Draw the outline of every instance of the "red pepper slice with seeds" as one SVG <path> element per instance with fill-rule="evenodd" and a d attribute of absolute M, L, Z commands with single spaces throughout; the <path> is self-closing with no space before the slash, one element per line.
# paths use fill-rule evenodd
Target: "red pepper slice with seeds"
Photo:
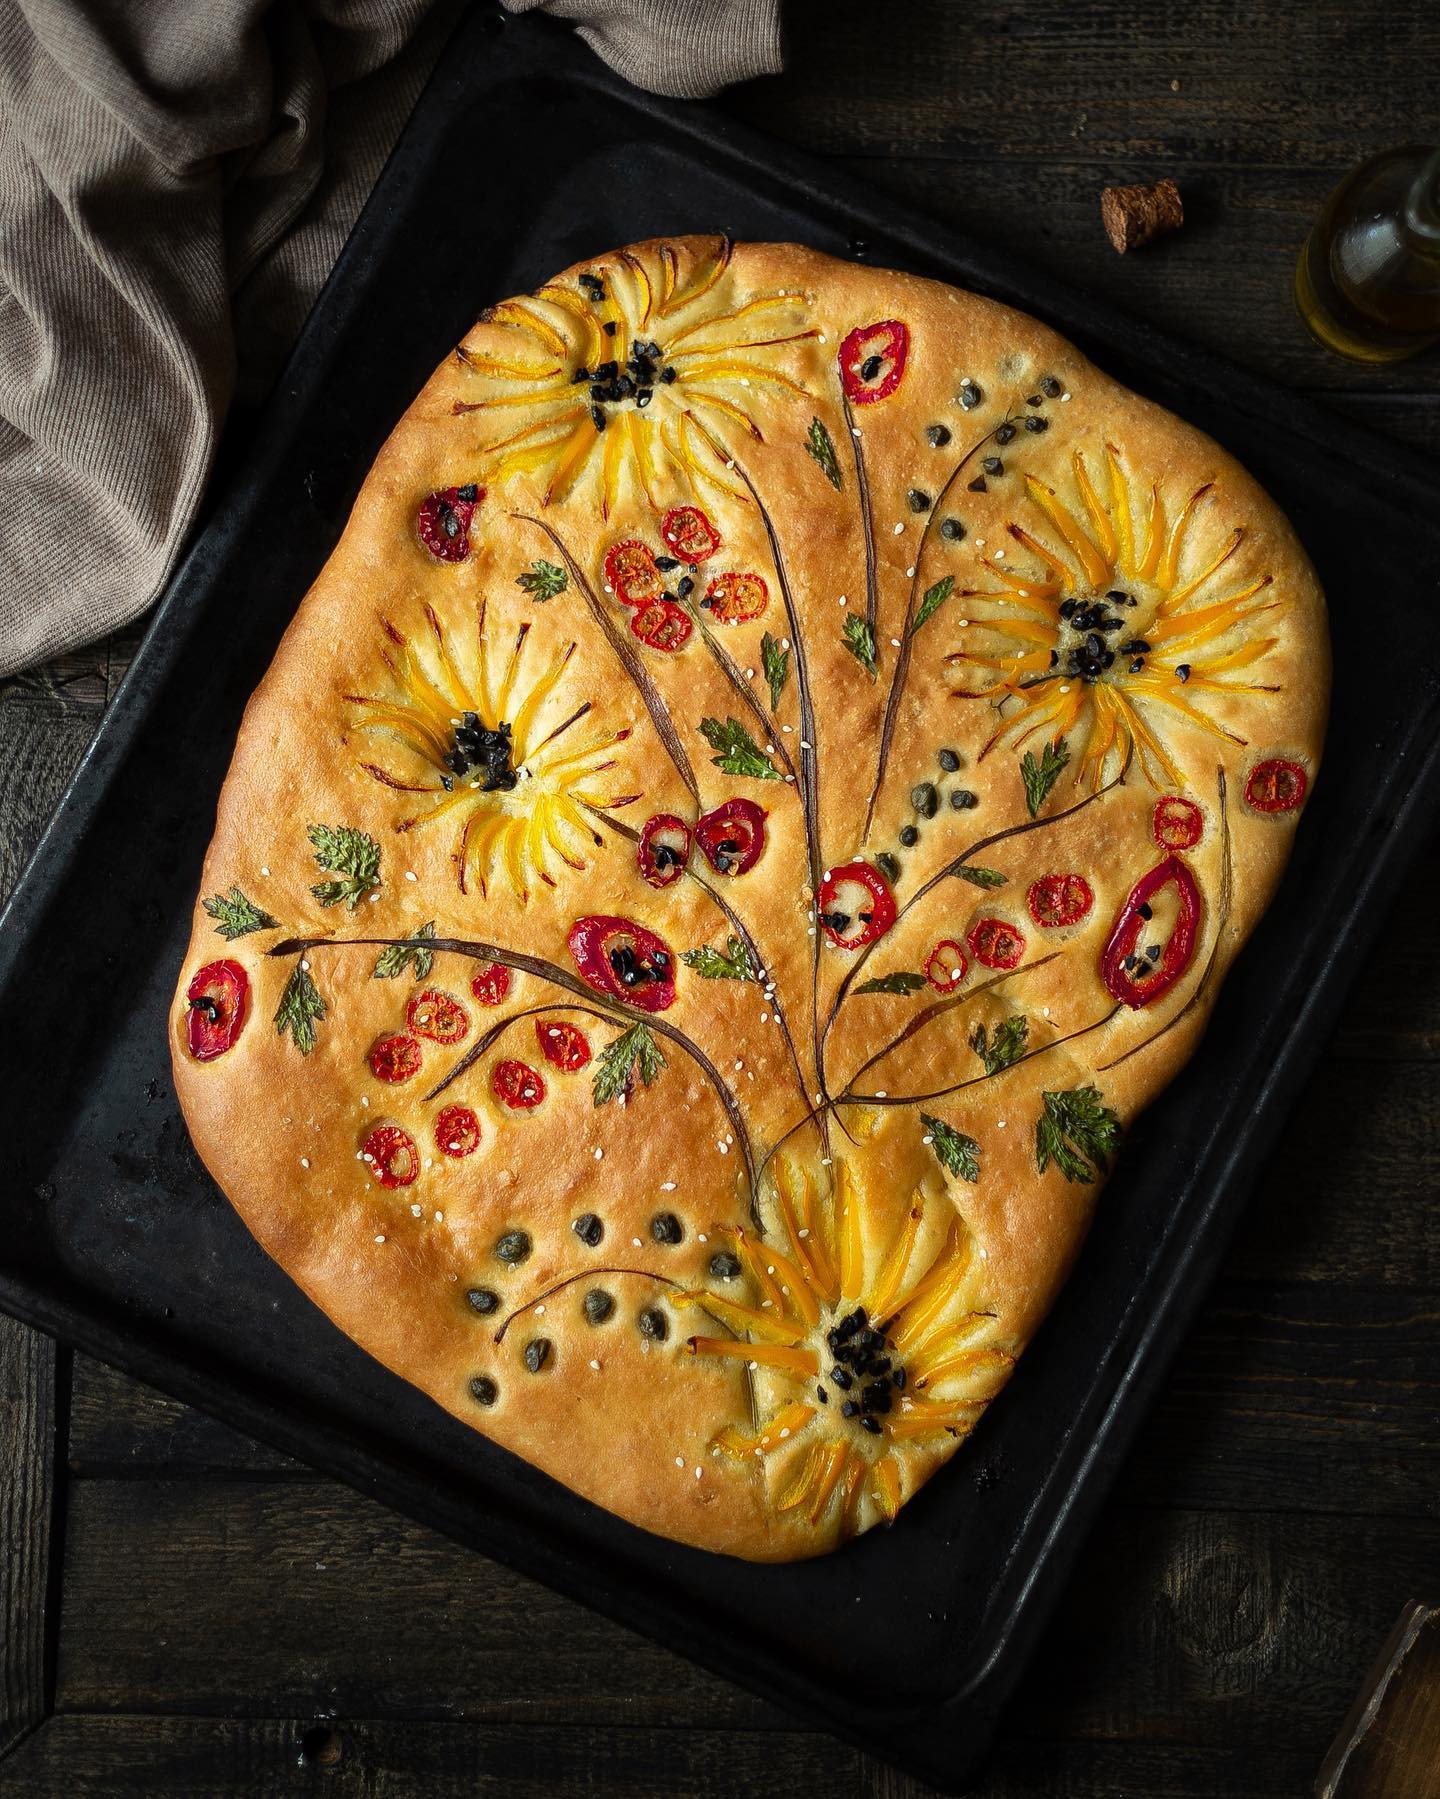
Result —
<path fill-rule="evenodd" d="M 421 1161 L 414 1139 L 401 1127 L 391 1124 L 383 1124 L 375 1127 L 366 1137 L 362 1146 L 362 1157 L 370 1165 L 370 1171 L 378 1183 L 388 1190 L 409 1186 L 416 1180 L 420 1171 Z"/>
<path fill-rule="evenodd" d="M 442 1154 L 453 1159 L 460 1159 L 472 1154 L 481 1142 L 482 1133 L 479 1118 L 470 1107 L 458 1104 L 445 1107 L 437 1116 L 434 1127 L 436 1144 Z"/>
<path fill-rule="evenodd" d="M 961 946 L 953 940 L 941 940 L 935 945 L 925 963 L 924 974 L 931 987 L 942 994 L 951 994 L 968 972 L 968 960 Z"/>
<path fill-rule="evenodd" d="M 448 562 L 460 562 L 467 558 L 471 549 L 469 529 L 473 515 L 484 496 L 484 490 L 472 483 L 431 492 L 420 505 L 417 520 L 417 530 L 421 543 L 437 559 Z"/>
<path fill-rule="evenodd" d="M 1204 815 L 1196 803 L 1181 796 L 1171 795 L 1160 798 L 1155 807 L 1152 819 L 1152 833 L 1158 846 L 1164 849 L 1177 850 L 1192 848 L 1200 842 L 1204 828 Z"/>
<path fill-rule="evenodd" d="M 648 646 L 669 653 L 682 649 L 693 632 L 693 621 L 687 612 L 677 603 L 668 599 L 660 599 L 646 605 L 632 616 L 630 628 L 633 634 Z"/>
<path fill-rule="evenodd" d="M 590 1063 L 592 1054 L 588 1039 L 580 1029 L 568 1022 L 536 1019 L 536 1034 L 541 1052 L 549 1063 L 561 1072 L 578 1072 Z"/>
<path fill-rule="evenodd" d="M 464 1040 L 469 1030 L 469 1018 L 463 1006 L 451 994 L 435 989 L 425 989 L 411 998 L 407 1008 L 407 1023 L 414 1033 L 443 1045 L 454 1045 Z"/>
<path fill-rule="evenodd" d="M 1183 975 L 1195 953 L 1201 907 L 1200 894 L 1193 874 L 1183 861 L 1172 855 L 1161 861 L 1137 882 L 1121 907 L 1101 957 L 1101 975 L 1107 990 L 1116 1001 L 1135 1010 L 1145 1006 L 1167 993 Z M 1165 943 L 1141 946 L 1140 940 L 1153 916 L 1155 899 L 1169 887 L 1174 887 L 1178 911 Z"/>
<path fill-rule="evenodd" d="M 839 351 L 839 365 L 845 394 L 852 404 L 870 404 L 886 398 L 896 390 L 903 376 L 909 349 L 909 330 L 901 321 L 887 320 L 854 329 L 845 338 Z"/>
<path fill-rule="evenodd" d="M 1094 902 L 1093 892 L 1086 880 L 1076 873 L 1046 875 L 1032 884 L 1027 891 L 1027 906 L 1034 921 L 1043 928 L 1052 929 L 1072 926 L 1080 922 L 1090 911 Z"/>
<path fill-rule="evenodd" d="M 719 623 L 730 625 L 742 623 L 760 616 L 768 605 L 768 586 L 759 574 L 748 572 L 727 572 L 716 577 L 709 585 L 701 604 Z"/>
<path fill-rule="evenodd" d="M 402 1033 L 381 1037 L 370 1049 L 368 1061 L 372 1074 L 378 1079 L 391 1084 L 397 1084 L 409 1079 L 419 1072 L 422 1065 L 421 1046 L 415 1037 Z"/>
<path fill-rule="evenodd" d="M 604 576 L 615 597 L 625 606 L 638 608 L 660 598 L 664 591 L 664 579 L 651 549 L 640 540 L 626 540 L 612 546 L 604 558 Z"/>
<path fill-rule="evenodd" d="M 545 1084 L 539 1072 L 524 1062 L 516 1059 L 504 1059 L 497 1064 L 492 1075 L 492 1088 L 496 1097 L 511 1110 L 527 1110 L 536 1108 L 545 1098 Z"/>
<path fill-rule="evenodd" d="M 611 915 L 589 915 L 574 922 L 568 937 L 568 947 L 582 978 L 600 994 L 648 1012 L 661 1012 L 673 1004 L 675 997 L 675 958 L 660 936 L 629 919 Z"/>
<path fill-rule="evenodd" d="M 496 962 L 484 963 L 473 977 L 470 985 L 472 994 L 479 1003 L 488 1007 L 500 1006 L 508 996 L 512 983 L 512 971 L 504 964 Z"/>
<path fill-rule="evenodd" d="M 976 960 L 992 970 L 1007 971 L 1016 967 L 1022 959 L 1026 945 L 1025 937 L 1019 930 L 1002 919 L 990 917 L 978 920 L 967 935 L 967 943 Z"/>
<path fill-rule="evenodd" d="M 649 819 L 642 829 L 637 850 L 637 862 L 642 876 L 649 885 L 656 888 L 667 887 L 682 877 L 688 862 L 691 846 L 691 830 L 679 816 L 661 813 Z"/>
<path fill-rule="evenodd" d="M 718 873 L 730 876 L 744 875 L 756 864 L 764 848 L 766 812 L 754 801 L 744 798 L 734 798 L 705 814 L 698 820 L 695 830 L 695 840 L 711 867 Z"/>
<path fill-rule="evenodd" d="M 241 1032 L 248 1012 L 249 978 L 240 963 L 227 959 L 202 966 L 191 980 L 186 993 L 187 1013 L 186 1026 L 187 1046 L 192 1057 L 201 1063 L 213 1060 L 231 1048 Z"/>
<path fill-rule="evenodd" d="M 898 911 L 890 888 L 879 871 L 866 861 L 857 860 L 827 872 L 822 880 L 819 895 L 819 921 L 826 936 L 833 944 L 846 949 L 861 948 L 880 939 L 895 923 Z"/>
<path fill-rule="evenodd" d="M 1303 804 L 1308 790 L 1308 774 L 1302 765 L 1289 759 L 1273 758 L 1257 764 L 1248 778 L 1245 789 L 1245 801 L 1255 810 L 1264 814 L 1279 814 L 1295 810 Z"/>
<path fill-rule="evenodd" d="M 679 506 L 666 511 L 662 521 L 661 534 L 673 554 L 686 564 L 697 565 L 714 556 L 721 547 L 721 537 L 703 510 L 694 506 Z"/>

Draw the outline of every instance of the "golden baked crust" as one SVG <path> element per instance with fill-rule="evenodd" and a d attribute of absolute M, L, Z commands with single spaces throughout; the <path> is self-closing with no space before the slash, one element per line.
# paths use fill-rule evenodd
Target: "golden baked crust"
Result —
<path fill-rule="evenodd" d="M 344 1331 L 444 1407 L 596 1502 L 673 1539 L 759 1560 L 810 1556 L 895 1513 L 971 1429 L 1051 1303 L 1081 1240 L 1123 1128 L 1179 1068 L 1201 1034 L 1224 973 L 1273 891 L 1319 757 L 1329 687 L 1323 601 L 1312 570 L 1274 504 L 1215 443 L 1111 381 L 1043 325 L 970 293 L 785 247 L 680 239 L 616 251 L 488 311 L 399 422 L 243 719 L 171 1019 L 176 1083 L 199 1153 L 263 1246 Z"/>

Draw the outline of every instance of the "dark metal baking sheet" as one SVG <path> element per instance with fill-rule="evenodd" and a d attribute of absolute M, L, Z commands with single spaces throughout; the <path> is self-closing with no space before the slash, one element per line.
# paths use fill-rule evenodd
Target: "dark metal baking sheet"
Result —
<path fill-rule="evenodd" d="M 1440 564 L 1436 470 L 1254 378 L 1042 277 L 708 111 L 650 100 L 611 78 L 563 31 L 477 8 L 452 44 L 314 312 L 241 471 L 221 493 L 0 926 L 0 1090 L 8 1122 L 0 1301 L 9 1310 L 655 1637 L 841 1735 L 951 1789 L 974 1775 L 994 1723 L 1172 1351 L 1183 1336 L 1279 1123 L 1310 1068 L 1408 856 L 1434 825 L 1440 708 L 1432 637 Z M 344 1339 L 259 1251 L 189 1148 L 169 1078 L 165 1018 L 218 790 L 244 703 L 337 535 L 378 444 L 438 360 L 489 298 L 527 288 L 571 261 L 650 234 L 722 229 L 747 238 L 793 239 L 976 287 L 1050 320 L 1117 376 L 1214 434 L 1288 510 L 1331 596 L 1338 679 L 1326 761 L 1279 898 L 1227 984 L 1205 1044 L 1174 1089 L 1134 1128 L 1073 1280 L 997 1406 L 956 1459 L 884 1530 L 818 1563 L 757 1569 L 661 1542 L 595 1509 L 453 1420 Z M 1383 604 L 1384 667 L 1367 650 Z M 462 230 L 448 211 L 458 181 L 467 196 Z M 518 146 L 494 177 L 496 145 Z"/>

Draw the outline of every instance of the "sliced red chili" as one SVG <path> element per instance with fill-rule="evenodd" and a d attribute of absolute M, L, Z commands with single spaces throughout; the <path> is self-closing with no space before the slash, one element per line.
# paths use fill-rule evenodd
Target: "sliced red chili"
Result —
<path fill-rule="evenodd" d="M 567 943 L 581 977 L 601 994 L 649 1012 L 660 1012 L 673 1004 L 675 997 L 675 959 L 660 936 L 631 920 L 611 915 L 591 915 L 577 920 L 570 931 Z"/>
<path fill-rule="evenodd" d="M 1148 1005 L 1171 989 L 1187 969 L 1196 949 L 1201 904 L 1198 887 L 1188 866 L 1176 856 L 1168 856 L 1143 876 L 1131 891 L 1119 911 L 1101 958 L 1102 979 L 1110 995 L 1122 1004 L 1135 1009 Z M 1156 898 L 1167 888 L 1174 886 L 1178 911 L 1165 942 L 1141 945 L 1141 939 L 1152 920 Z"/>
<path fill-rule="evenodd" d="M 420 1171 L 421 1162 L 415 1141 L 404 1129 L 392 1124 L 383 1124 L 375 1127 L 366 1137 L 362 1146 L 362 1157 L 369 1164 L 371 1173 L 381 1186 L 391 1190 L 413 1184 Z"/>
<path fill-rule="evenodd" d="M 686 822 L 677 816 L 663 813 L 650 818 L 642 829 L 637 850 L 637 862 L 643 878 L 652 887 L 661 888 L 671 885 L 682 876 L 688 862 L 691 845 L 691 832 Z"/>
<path fill-rule="evenodd" d="M 1304 766 L 1292 760 L 1275 758 L 1257 764 L 1246 781 L 1245 796 L 1247 803 L 1260 813 L 1271 814 L 1290 812 L 1303 804 L 1308 790 L 1308 776 Z"/>
<path fill-rule="evenodd" d="M 407 1022 L 414 1033 L 443 1045 L 452 1045 L 463 1041 L 469 1030 L 469 1017 L 460 1002 L 446 992 L 426 988 L 411 998 L 407 1008 Z"/>
<path fill-rule="evenodd" d="M 469 527 L 474 513 L 484 496 L 484 490 L 472 483 L 431 492 L 420 505 L 417 521 L 418 535 L 425 548 L 438 559 L 449 562 L 462 562 L 470 553 Z"/>
<path fill-rule="evenodd" d="M 541 1052 L 551 1065 L 562 1072 L 576 1072 L 585 1067 L 593 1058 L 588 1039 L 580 1029 L 568 1022 L 536 1019 L 536 1033 Z"/>
<path fill-rule="evenodd" d="M 701 603 L 719 623 L 730 625 L 745 622 L 759 616 L 768 606 L 768 586 L 760 575 L 748 572 L 727 572 L 716 577 L 709 585 Z"/>
<path fill-rule="evenodd" d="M 712 868 L 724 875 L 744 875 L 756 864 L 764 848 L 766 812 L 754 801 L 736 797 L 707 813 L 698 820 L 695 830 L 695 840 Z"/>
<path fill-rule="evenodd" d="M 1027 905 L 1033 920 L 1043 928 L 1056 928 L 1072 926 L 1080 922 L 1090 911 L 1094 902 L 1093 891 L 1083 877 L 1074 873 L 1048 875 L 1033 883 L 1027 891 Z"/>
<path fill-rule="evenodd" d="M 1192 848 L 1200 842 L 1204 828 L 1204 816 L 1198 804 L 1181 796 L 1170 795 L 1161 798 L 1155 806 L 1152 821 L 1152 832 L 1157 845 L 1162 848 L 1176 850 Z"/>
<path fill-rule="evenodd" d="M 192 1057 L 201 1063 L 213 1060 L 231 1048 L 242 1030 L 248 1011 L 249 980 L 243 966 L 227 958 L 199 968 L 187 989 L 186 1044 Z"/>
<path fill-rule="evenodd" d="M 621 604 L 632 607 L 641 606 L 661 597 L 664 590 L 664 579 L 651 549 L 640 540 L 627 540 L 611 546 L 604 559 L 605 581 Z"/>
<path fill-rule="evenodd" d="M 1022 933 L 1006 921 L 992 917 L 979 920 L 967 935 L 967 943 L 976 960 L 986 967 L 996 970 L 1007 971 L 1016 967 L 1024 954 L 1026 943 Z"/>
<path fill-rule="evenodd" d="M 539 1072 L 529 1065 L 516 1059 L 504 1059 L 497 1064 L 492 1075 L 492 1088 L 497 1098 L 511 1110 L 526 1110 L 536 1108 L 545 1098 L 545 1084 Z"/>
<path fill-rule="evenodd" d="M 670 599 L 662 599 L 648 604 L 633 614 L 630 627 L 633 634 L 650 647 L 669 653 L 682 649 L 693 632 L 693 621 L 682 607 Z"/>
<path fill-rule="evenodd" d="M 493 1007 L 502 1004 L 508 996 L 512 982 L 512 971 L 504 963 L 492 962 L 482 965 L 477 973 L 473 976 L 470 984 L 472 995 L 482 1006 Z"/>
<path fill-rule="evenodd" d="M 839 364 L 845 393 L 853 404 L 868 404 L 884 399 L 894 392 L 902 379 L 908 355 L 909 329 L 900 321 L 888 320 L 856 328 L 845 337 L 839 353 Z"/>
<path fill-rule="evenodd" d="M 868 862 L 857 860 L 828 872 L 822 880 L 819 895 L 819 920 L 827 938 L 839 947 L 850 949 L 860 948 L 881 938 L 895 923 L 898 908 L 883 876 Z"/>
<path fill-rule="evenodd" d="M 688 564 L 694 565 L 706 561 L 721 548 L 721 537 L 703 510 L 689 505 L 672 508 L 666 512 L 662 521 L 661 532 L 666 543 L 675 556 Z"/>
<path fill-rule="evenodd" d="M 369 1067 L 376 1078 L 391 1084 L 403 1082 L 418 1073 L 422 1064 L 421 1046 L 415 1037 L 401 1033 L 381 1037 L 372 1047 L 369 1054 Z"/>
<path fill-rule="evenodd" d="M 470 1107 L 458 1104 L 445 1107 L 437 1116 L 434 1129 L 437 1148 L 447 1157 L 458 1159 L 468 1156 L 480 1145 L 482 1134 L 480 1122 L 476 1114 Z"/>
<path fill-rule="evenodd" d="M 932 950 L 925 964 L 924 973 L 930 985 L 938 992 L 949 995 L 968 973 L 968 960 L 961 946 L 953 940 L 940 940 Z"/>

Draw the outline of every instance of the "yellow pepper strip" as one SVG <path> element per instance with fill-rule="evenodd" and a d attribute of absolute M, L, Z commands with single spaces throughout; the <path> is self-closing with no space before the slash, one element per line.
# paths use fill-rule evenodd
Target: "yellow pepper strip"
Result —
<path fill-rule="evenodd" d="M 1099 543 L 1100 551 L 1113 568 L 1117 552 L 1117 539 L 1112 521 L 1092 483 L 1082 453 L 1078 449 L 1073 453 L 1072 465 L 1077 485 L 1084 501 Z"/>
<path fill-rule="evenodd" d="M 898 1294 L 919 1230 L 923 1214 L 919 1204 L 912 1204 L 908 1216 L 880 1270 L 871 1295 L 869 1309 L 875 1317 L 884 1317 Z"/>
<path fill-rule="evenodd" d="M 900 1479 L 898 1465 L 894 1457 L 887 1455 L 873 1465 L 870 1477 L 876 1503 L 887 1523 L 893 1521 L 898 1512 L 901 1502 Z"/>
<path fill-rule="evenodd" d="M 887 1420 L 886 1431 L 891 1438 L 898 1441 L 907 1441 L 952 1432 L 960 1435 L 969 1434 L 988 1401 L 977 1400 L 955 1402 L 932 1411 L 918 1411 Z"/>
<path fill-rule="evenodd" d="M 1109 584 L 1111 576 L 1111 565 L 1096 547 L 1073 514 L 1050 488 L 1028 473 L 1024 478 L 1027 494 L 1057 528 L 1077 559 L 1086 579 L 1092 587 L 1101 588 Z"/>
<path fill-rule="evenodd" d="M 835 1166 L 836 1196 L 840 1242 L 840 1288 L 842 1297 L 852 1304 L 860 1299 L 864 1282 L 864 1255 L 862 1221 L 859 1201 L 848 1164 L 841 1160 Z"/>
<path fill-rule="evenodd" d="M 680 1310 L 692 1305 L 700 1307 L 729 1329 L 739 1332 L 752 1332 L 764 1341 L 794 1347 L 802 1341 L 802 1334 L 792 1328 L 772 1311 L 762 1311 L 707 1291 L 696 1291 L 674 1295 L 673 1302 Z"/>
<path fill-rule="evenodd" d="M 1133 572 L 1134 551 L 1133 540 L 1133 522 L 1128 483 L 1115 446 L 1107 444 L 1107 462 L 1113 515 L 1117 534 L 1117 553 L 1119 566 L 1129 572 Z"/>
<path fill-rule="evenodd" d="M 1214 482 L 1205 482 L 1187 501 L 1176 519 L 1156 572 L 1156 584 L 1164 591 L 1174 586 L 1185 537 L 1190 521 L 1199 502 L 1213 490 Z"/>
<path fill-rule="evenodd" d="M 815 1408 L 801 1402 L 794 1402 L 778 1412 L 773 1420 L 756 1435 L 748 1435 L 734 1426 L 727 1426 L 716 1436 L 715 1443 L 727 1456 L 738 1459 L 754 1455 L 764 1456 L 777 1447 L 780 1443 L 804 1428 L 815 1415 Z"/>
<path fill-rule="evenodd" d="M 831 1444 L 825 1452 L 826 1457 L 813 1499 L 806 1520 L 813 1526 L 817 1525 L 828 1506 L 851 1452 L 843 1442 L 836 1442 Z"/>
<path fill-rule="evenodd" d="M 987 1350 L 976 1350 L 938 1362 L 916 1378 L 917 1386 L 932 1388 L 952 1379 L 995 1371 L 1001 1377 L 984 1397 L 993 1397 L 1014 1367 L 1014 1357 L 999 1351 Z"/>
<path fill-rule="evenodd" d="M 815 1444 L 801 1460 L 799 1468 L 776 1497 L 776 1508 L 779 1513 L 793 1510 L 808 1502 L 813 1493 L 825 1459 L 823 1447 Z"/>
<path fill-rule="evenodd" d="M 1030 579 L 1026 584 L 1051 595 L 1058 592 L 1071 593 L 1076 585 L 1075 573 L 1053 553 L 1023 528 L 1012 523 L 1007 528 L 1009 535 L 1043 563 L 1050 578 L 1046 583 Z"/>
<path fill-rule="evenodd" d="M 762 1343 L 748 1343 L 727 1339 L 692 1337 L 686 1342 L 690 1353 L 710 1355 L 723 1359 L 740 1360 L 777 1368 L 803 1379 L 814 1376 L 818 1371 L 818 1360 L 814 1350 Z"/>
<path fill-rule="evenodd" d="M 1152 481 L 1145 547 L 1136 573 L 1143 579 L 1152 579 L 1159 561 L 1165 534 L 1164 504 L 1158 483 Z"/>

